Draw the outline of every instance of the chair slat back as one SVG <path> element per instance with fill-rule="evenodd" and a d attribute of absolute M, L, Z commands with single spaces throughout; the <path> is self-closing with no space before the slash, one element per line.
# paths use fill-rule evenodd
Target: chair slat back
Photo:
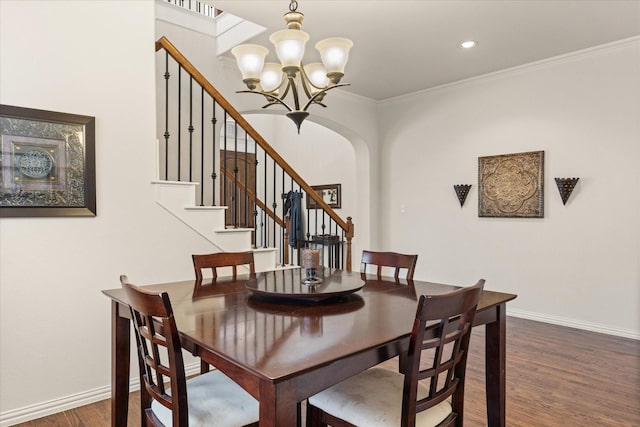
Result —
<path fill-rule="evenodd" d="M 394 268 L 394 278 L 398 281 L 400 272 L 402 269 L 406 269 L 406 279 L 412 281 L 418 257 L 418 255 L 411 255 L 392 252 L 378 252 L 363 250 L 361 261 L 361 273 L 366 274 L 368 265 L 373 265 L 377 266 L 377 277 L 382 278 L 383 267 L 387 267 Z"/>
<path fill-rule="evenodd" d="M 453 395 L 457 389 L 456 399 L 452 403 L 454 413 L 462 413 L 464 381 L 471 329 L 478 301 L 484 285 L 485 280 L 479 280 L 477 284 L 447 294 L 424 296 L 420 297 L 404 367 L 405 377 L 403 400 L 403 425 L 413 425 L 411 421 L 415 422 L 416 413 L 431 408 Z M 418 381 L 429 382 L 429 392 L 427 396 L 417 396 Z"/>
<path fill-rule="evenodd" d="M 227 267 L 231 267 L 233 280 L 237 278 L 237 266 L 246 265 L 249 269 L 250 276 L 255 278 L 255 267 L 253 251 L 247 251 L 245 252 L 223 252 L 199 255 L 192 255 L 196 279 L 199 283 L 203 280 L 202 270 L 209 268 L 212 270 L 212 278 L 215 280 L 218 276 L 217 268 Z"/>
<path fill-rule="evenodd" d="M 128 282 L 127 276 L 121 275 L 120 280 L 125 291 L 131 310 L 137 346 L 138 359 L 140 372 L 142 409 L 147 417 L 147 421 L 154 425 L 161 425 L 151 410 L 151 398 L 172 410 L 173 426 L 186 426 L 188 422 L 188 414 L 186 380 L 179 336 L 169 297 L 166 292 L 156 293 L 147 291 Z M 170 396 L 166 390 L 171 390 Z"/>

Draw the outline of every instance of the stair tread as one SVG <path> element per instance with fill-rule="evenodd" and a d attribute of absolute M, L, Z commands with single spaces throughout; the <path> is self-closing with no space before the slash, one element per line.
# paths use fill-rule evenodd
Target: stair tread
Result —
<path fill-rule="evenodd" d="M 187 210 L 204 211 L 211 211 L 226 210 L 229 208 L 226 206 L 185 206 L 186 211 Z"/>

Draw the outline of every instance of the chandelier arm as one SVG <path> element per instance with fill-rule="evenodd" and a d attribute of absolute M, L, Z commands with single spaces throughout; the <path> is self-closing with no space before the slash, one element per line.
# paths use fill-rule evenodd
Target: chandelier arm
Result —
<path fill-rule="evenodd" d="M 289 91 L 291 85 L 288 80 L 288 78 L 286 79 L 287 83 L 287 84 L 283 93 L 280 97 L 281 100 L 284 100 L 286 97 Z"/>
<path fill-rule="evenodd" d="M 306 111 L 311 104 L 314 103 L 315 99 L 321 95 L 332 89 L 333 89 L 344 86 L 348 86 L 351 84 L 347 83 L 342 83 L 344 84 L 339 84 L 328 87 L 313 95 L 308 101 L 305 105 L 302 111 Z M 326 106 L 318 102 L 318 104 L 322 105 L 326 107 Z"/>
<path fill-rule="evenodd" d="M 308 85 L 310 85 L 314 88 L 319 90 L 323 89 L 314 85 L 308 77 L 302 66 L 301 67 L 301 86 L 302 86 L 306 96 L 308 99 L 312 98 L 312 95 L 308 87 Z"/>
<path fill-rule="evenodd" d="M 269 101 L 268 104 L 267 104 L 260 108 L 265 109 L 272 106 L 277 105 L 279 104 L 276 102 Z"/>
<path fill-rule="evenodd" d="M 304 66 L 301 66 L 301 76 L 303 83 L 303 87 L 307 98 L 311 98 L 312 96 L 309 89 L 309 86 L 317 90 L 321 90 L 325 89 L 325 88 L 317 86 L 313 83 L 304 69 Z"/>
<path fill-rule="evenodd" d="M 296 111 L 300 110 L 300 107 L 299 96 L 295 79 L 295 77 L 290 76 L 288 77 L 289 81 L 289 85 L 291 88 L 292 94 L 294 101 L 294 106 Z"/>
<path fill-rule="evenodd" d="M 276 102 L 281 104 L 289 111 L 293 111 L 293 109 L 283 101 L 279 98 L 276 96 L 266 92 L 258 91 L 242 90 L 244 91 L 236 91 L 236 93 L 250 93 L 255 94 L 262 95 Z M 264 108 L 273 104 L 269 104 L 262 108 Z"/>

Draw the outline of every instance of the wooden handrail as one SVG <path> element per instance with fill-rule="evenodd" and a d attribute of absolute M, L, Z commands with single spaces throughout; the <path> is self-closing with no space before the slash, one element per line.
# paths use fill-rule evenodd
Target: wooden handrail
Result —
<path fill-rule="evenodd" d="M 240 187 L 241 191 L 244 191 L 256 204 L 259 207 L 272 219 L 279 225 L 284 228 L 285 222 L 274 212 L 263 203 L 260 199 L 256 197 L 255 193 L 251 190 L 246 188 L 246 186 L 241 182 L 235 179 L 232 172 L 226 170 L 222 164 L 220 167 L 222 172 L 227 176 L 227 178 L 234 182 Z"/>
<path fill-rule="evenodd" d="M 166 37 L 162 36 L 155 44 L 156 51 L 163 49 L 175 60 L 181 65 L 183 69 L 227 112 L 247 133 L 253 140 L 257 142 L 274 161 L 290 176 L 294 179 L 307 194 L 311 198 L 344 230 L 348 238 L 353 238 L 353 224 L 349 221 L 345 222 L 306 182 L 248 122 L 178 50 Z"/>

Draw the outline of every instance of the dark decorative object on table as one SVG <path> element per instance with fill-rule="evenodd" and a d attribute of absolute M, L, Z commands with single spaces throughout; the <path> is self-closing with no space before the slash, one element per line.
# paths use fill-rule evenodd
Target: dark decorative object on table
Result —
<path fill-rule="evenodd" d="M 555 178 L 556 183 L 564 206 L 566 203 L 573 191 L 579 179 L 580 178 Z"/>
<path fill-rule="evenodd" d="M 306 277 L 303 281 L 304 284 L 312 285 L 317 284 L 322 282 L 321 278 L 317 277 L 316 272 L 318 268 L 320 268 L 320 249 L 302 249 L 301 261 L 301 265 L 306 271 Z"/>
<path fill-rule="evenodd" d="M 454 189 L 456 193 L 461 206 L 462 207 L 463 206 L 469 191 L 472 186 L 473 185 L 465 184 L 460 184 L 458 185 L 454 185 Z"/>

